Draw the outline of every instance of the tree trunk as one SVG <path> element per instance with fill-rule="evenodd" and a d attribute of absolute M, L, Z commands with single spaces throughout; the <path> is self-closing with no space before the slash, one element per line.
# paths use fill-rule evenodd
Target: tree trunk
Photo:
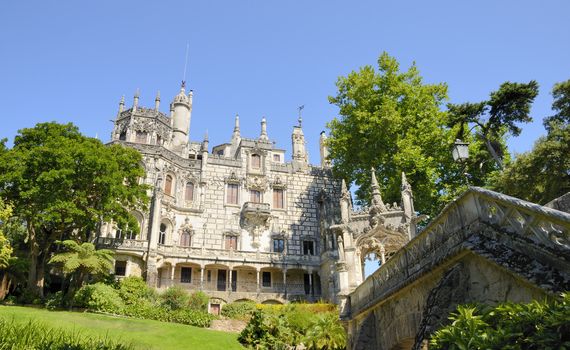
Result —
<path fill-rule="evenodd" d="M 0 271 L 0 276 L 2 276 L 0 282 L 0 301 L 4 300 L 4 299 L 8 293 L 9 285 L 8 273 L 5 271 Z"/>
<path fill-rule="evenodd" d="M 491 144 L 488 138 L 485 135 L 485 143 L 488 150 L 498 166 L 502 171 L 503 167 L 502 161 Z"/>
<path fill-rule="evenodd" d="M 35 229 L 32 223 L 28 222 L 28 231 L 30 250 L 30 267 L 28 273 L 28 289 L 34 294 L 43 297 L 43 288 L 39 288 L 40 284 L 38 281 L 38 277 L 42 278 L 41 286 L 43 287 L 43 275 L 38 276 L 38 268 L 39 248 Z"/>

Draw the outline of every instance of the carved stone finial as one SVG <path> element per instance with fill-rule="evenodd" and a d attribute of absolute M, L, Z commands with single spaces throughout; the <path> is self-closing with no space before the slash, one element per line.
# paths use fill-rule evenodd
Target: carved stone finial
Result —
<path fill-rule="evenodd" d="M 268 141 L 267 126 L 266 119 L 264 116 L 261 121 L 261 133 L 259 139 L 259 140 Z"/>
<path fill-rule="evenodd" d="M 380 212 L 386 212 L 387 210 L 382 200 L 380 189 L 375 173 L 375 169 L 371 167 L 371 179 L 372 201 L 372 207 L 376 207 L 376 209 Z"/>
<path fill-rule="evenodd" d="M 160 103 L 160 91 L 157 91 L 157 94 L 155 100 L 155 111 L 159 111 Z"/>
<path fill-rule="evenodd" d="M 125 101 L 125 97 L 126 96 L 122 95 L 119 105 L 119 113 L 123 112 L 124 110 Z"/>

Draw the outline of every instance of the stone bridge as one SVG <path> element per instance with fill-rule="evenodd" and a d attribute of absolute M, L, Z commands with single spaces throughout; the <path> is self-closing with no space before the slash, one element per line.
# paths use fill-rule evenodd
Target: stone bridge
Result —
<path fill-rule="evenodd" d="M 426 349 L 429 336 L 447 321 L 448 314 L 459 304 L 477 302 L 493 305 L 503 301 L 524 302 L 556 295 L 565 290 L 570 290 L 570 214 L 544 207 L 480 188 L 470 188 L 467 192 L 450 204 L 420 233 L 409 242 L 351 293 L 341 314 L 349 333 L 348 349 Z"/>

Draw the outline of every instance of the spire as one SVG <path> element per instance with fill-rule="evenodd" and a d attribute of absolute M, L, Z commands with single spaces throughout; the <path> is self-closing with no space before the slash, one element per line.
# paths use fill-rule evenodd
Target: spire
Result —
<path fill-rule="evenodd" d="M 240 136 L 240 129 L 239 118 L 239 114 L 236 113 L 235 120 L 234 131 L 234 135 Z"/>
<path fill-rule="evenodd" d="M 329 150 L 326 143 L 327 139 L 327 137 L 325 131 L 322 131 L 320 135 L 320 149 L 321 163 L 321 167 L 325 168 L 329 168 L 330 166 L 330 160 L 328 159 L 329 155 Z"/>
<path fill-rule="evenodd" d="M 133 107 L 133 111 L 137 111 L 136 110 L 138 106 L 139 99 L 140 93 L 140 92 L 138 88 L 137 89 L 134 96 Z"/>
<path fill-rule="evenodd" d="M 208 152 L 209 142 L 209 140 L 208 131 L 206 130 L 203 141 L 201 147 L 202 152 Z"/>
<path fill-rule="evenodd" d="M 407 191 L 411 192 L 411 186 L 407 180 L 407 178 L 404 172 L 402 172 L 401 190 L 403 191 Z"/>
<path fill-rule="evenodd" d="M 268 141 L 267 128 L 266 118 L 264 116 L 261 121 L 261 133 L 259 139 L 260 140 L 264 141 Z"/>
<path fill-rule="evenodd" d="M 118 112 L 119 114 L 123 112 L 124 111 L 125 101 L 125 97 L 126 96 L 122 95 L 119 105 L 119 112 Z"/>
<path fill-rule="evenodd" d="M 348 194 L 348 190 L 347 187 L 346 182 L 343 178 L 342 180 L 341 185 L 341 196 L 343 196 L 347 194 Z"/>
<path fill-rule="evenodd" d="M 157 94 L 155 100 L 155 111 L 159 112 L 160 102 L 160 91 L 157 91 Z"/>
<path fill-rule="evenodd" d="M 372 166 L 371 171 L 371 181 L 372 201 L 372 205 L 376 207 L 378 207 L 379 212 L 386 212 L 387 210 L 382 200 L 380 191 L 380 187 L 377 180 L 375 173 L 375 170 Z"/>
<path fill-rule="evenodd" d="M 348 223 L 350 214 L 349 215 L 350 194 L 348 191 L 346 183 L 344 179 L 342 179 L 341 186 L 340 209 L 341 207 L 341 222 L 344 223 Z"/>

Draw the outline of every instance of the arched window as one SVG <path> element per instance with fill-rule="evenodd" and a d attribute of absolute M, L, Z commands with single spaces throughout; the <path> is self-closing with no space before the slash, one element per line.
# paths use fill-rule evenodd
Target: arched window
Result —
<path fill-rule="evenodd" d="M 165 194 L 170 195 L 172 195 L 172 189 L 173 179 L 171 175 L 167 175 L 166 177 L 164 190 Z"/>
<path fill-rule="evenodd" d="M 119 136 L 119 140 L 124 141 L 126 141 L 126 131 L 122 131 Z"/>
<path fill-rule="evenodd" d="M 251 157 L 251 165 L 253 169 L 259 169 L 261 166 L 261 156 L 256 154 L 253 154 Z"/>
<path fill-rule="evenodd" d="M 162 223 L 161 223 L 160 227 L 159 238 L 158 243 L 161 244 L 165 244 L 166 238 L 166 234 L 167 228 L 166 224 Z"/>
<path fill-rule="evenodd" d="M 135 141 L 138 143 L 146 143 L 147 141 L 147 132 L 139 131 L 136 132 Z"/>
<path fill-rule="evenodd" d="M 185 200 L 188 201 L 193 201 L 194 197 L 194 185 L 192 182 L 188 182 L 186 185 L 185 192 Z"/>

